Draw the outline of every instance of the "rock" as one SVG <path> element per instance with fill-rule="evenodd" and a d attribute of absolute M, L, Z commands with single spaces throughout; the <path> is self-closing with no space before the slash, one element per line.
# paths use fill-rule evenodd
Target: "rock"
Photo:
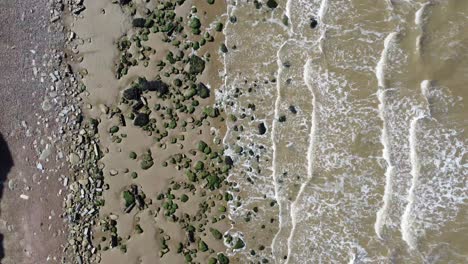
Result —
<path fill-rule="evenodd" d="M 274 0 L 268 0 L 266 4 L 268 7 L 273 9 L 277 7 L 278 5 L 278 3 Z"/>
<path fill-rule="evenodd" d="M 80 161 L 80 157 L 75 153 L 71 153 L 69 156 L 69 160 L 72 165 L 75 165 L 79 163 Z"/>
<path fill-rule="evenodd" d="M 148 114 L 142 113 L 138 113 L 135 118 L 134 121 L 134 125 L 137 126 L 142 127 L 148 124 L 149 122 L 149 118 Z"/>
<path fill-rule="evenodd" d="M 315 18 L 311 18 L 310 26 L 313 30 L 314 29 L 318 26 L 318 22 Z"/>
<path fill-rule="evenodd" d="M 201 23 L 199 19 L 197 17 L 193 17 L 189 23 L 189 27 L 193 29 L 199 29 L 201 27 Z"/>
<path fill-rule="evenodd" d="M 198 248 L 201 252 L 205 252 L 208 251 L 208 247 L 206 243 L 202 240 L 199 240 L 198 244 Z"/>
<path fill-rule="evenodd" d="M 113 176 L 117 175 L 118 173 L 118 171 L 114 169 L 111 169 L 109 172 L 110 175 Z"/>
<path fill-rule="evenodd" d="M 238 238 L 233 248 L 234 249 L 239 249 L 244 248 L 245 244 L 243 240 L 239 238 Z"/>
<path fill-rule="evenodd" d="M 144 18 L 137 18 L 133 19 L 132 23 L 133 27 L 136 27 L 140 28 L 145 27 L 146 21 L 146 19 Z"/>
<path fill-rule="evenodd" d="M 135 203 L 135 198 L 133 194 L 129 191 L 125 191 L 123 192 L 123 196 L 125 203 L 125 207 L 128 207 Z"/>
<path fill-rule="evenodd" d="M 289 105 L 289 111 L 294 114 L 297 114 L 297 110 L 296 110 L 295 106 L 291 105 L 290 107 Z"/>
<path fill-rule="evenodd" d="M 229 264 L 229 258 L 224 255 L 223 253 L 219 253 L 217 257 L 220 264 Z"/>
<path fill-rule="evenodd" d="M 222 233 L 218 230 L 214 228 L 211 228 L 210 231 L 214 238 L 219 240 L 222 239 Z"/>
<path fill-rule="evenodd" d="M 221 32 L 222 31 L 224 26 L 223 23 L 219 22 L 215 25 L 215 30 L 219 32 Z"/>
<path fill-rule="evenodd" d="M 148 90 L 151 91 L 155 91 L 159 93 L 159 97 L 160 96 L 167 94 L 169 92 L 169 88 L 167 84 L 161 81 L 150 81 L 152 82 L 148 82 Z"/>
<path fill-rule="evenodd" d="M 189 62 L 189 73 L 192 74 L 199 74 L 203 72 L 205 68 L 205 61 L 199 57 L 195 55 L 192 55 Z"/>
<path fill-rule="evenodd" d="M 225 156 L 225 157 L 224 161 L 226 165 L 232 166 L 233 165 L 233 161 L 231 157 L 229 156 Z"/>
<path fill-rule="evenodd" d="M 285 115 L 281 115 L 278 120 L 280 122 L 285 122 L 286 120 L 286 116 Z"/>
<path fill-rule="evenodd" d="M 128 100 L 138 100 L 140 98 L 141 92 L 138 88 L 134 87 L 133 87 L 126 89 L 123 93 L 123 97 Z"/>
<path fill-rule="evenodd" d="M 120 5 L 125 5 L 129 4 L 132 0 L 119 0 Z"/>
<path fill-rule="evenodd" d="M 208 87 L 204 84 L 203 83 L 199 83 L 197 89 L 198 87 L 197 91 L 198 95 L 203 99 L 205 99 L 209 97 L 210 95 L 210 91 Z"/>
<path fill-rule="evenodd" d="M 267 130 L 265 125 L 263 122 L 259 124 L 258 127 L 258 132 L 260 135 L 264 135 L 265 134 Z"/>

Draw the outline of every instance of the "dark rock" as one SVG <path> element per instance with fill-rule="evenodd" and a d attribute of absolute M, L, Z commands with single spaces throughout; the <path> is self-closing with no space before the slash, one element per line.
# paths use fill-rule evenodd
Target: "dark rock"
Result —
<path fill-rule="evenodd" d="M 195 55 L 192 55 L 189 62 L 189 73 L 192 74 L 199 74 L 203 72 L 205 68 L 205 61 L 199 57 Z"/>
<path fill-rule="evenodd" d="M 119 0 L 120 5 L 126 5 L 130 3 L 132 1 L 130 0 Z"/>
<path fill-rule="evenodd" d="M 261 135 L 265 134 L 267 130 L 265 125 L 263 122 L 259 124 L 258 127 L 258 133 Z"/>
<path fill-rule="evenodd" d="M 132 106 L 132 110 L 135 112 L 137 112 L 142 108 L 143 108 L 144 105 L 142 101 L 140 100 L 138 101 Z"/>
<path fill-rule="evenodd" d="M 197 89 L 198 87 L 197 92 L 200 97 L 204 99 L 209 97 L 210 95 L 210 91 L 208 87 L 202 83 L 199 83 Z"/>
<path fill-rule="evenodd" d="M 232 166 L 234 162 L 233 161 L 231 157 L 229 156 L 225 156 L 225 160 L 224 160 L 226 165 Z"/>
<path fill-rule="evenodd" d="M 143 113 L 138 113 L 135 118 L 134 121 L 134 125 L 137 126 L 142 127 L 148 124 L 149 122 L 149 116 L 147 114 Z"/>
<path fill-rule="evenodd" d="M 277 7 L 278 5 L 278 3 L 274 0 L 268 0 L 267 3 L 266 3 L 269 8 L 273 8 L 273 9 Z"/>
<path fill-rule="evenodd" d="M 313 30 L 314 29 L 318 26 L 318 22 L 315 18 L 311 18 L 310 26 Z"/>
<path fill-rule="evenodd" d="M 133 87 L 126 89 L 123 93 L 123 97 L 128 100 L 137 100 L 141 97 L 140 96 L 141 93 L 139 89 L 135 87 Z"/>
<path fill-rule="evenodd" d="M 294 114 L 297 114 L 297 110 L 296 110 L 295 106 L 291 105 L 290 107 L 289 105 L 289 111 Z"/>
<path fill-rule="evenodd" d="M 281 115 L 278 120 L 280 122 L 285 122 L 286 120 L 286 116 L 285 115 Z"/>
<path fill-rule="evenodd" d="M 133 27 L 137 27 L 141 28 L 145 26 L 146 20 L 145 18 L 136 18 L 134 19 L 133 19 L 132 23 Z"/>
<path fill-rule="evenodd" d="M 143 90 L 154 91 L 158 92 L 160 96 L 167 94 L 169 91 L 169 87 L 167 84 L 160 80 L 156 80 L 152 81 L 147 81 L 143 83 L 142 84 L 141 86 Z"/>

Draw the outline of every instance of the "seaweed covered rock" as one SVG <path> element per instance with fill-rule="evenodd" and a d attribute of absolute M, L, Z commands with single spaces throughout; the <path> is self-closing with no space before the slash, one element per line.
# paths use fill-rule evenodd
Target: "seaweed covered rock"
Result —
<path fill-rule="evenodd" d="M 197 88 L 198 88 L 197 90 L 197 94 L 203 99 L 205 99 L 209 97 L 210 95 L 210 91 L 208 87 L 204 84 L 203 83 L 199 83 Z"/>
<path fill-rule="evenodd" d="M 149 122 L 149 118 L 148 114 L 142 113 L 138 113 L 135 118 L 134 121 L 134 125 L 137 126 L 142 127 L 148 124 Z"/>
<path fill-rule="evenodd" d="M 128 100 L 138 100 L 140 98 L 141 92 L 137 87 L 131 87 L 123 91 L 123 97 Z"/>
<path fill-rule="evenodd" d="M 192 55 L 189 62 L 189 73 L 192 74 L 199 74 L 203 72 L 205 68 L 205 61 L 201 58 L 195 55 Z"/>
<path fill-rule="evenodd" d="M 263 122 L 259 124 L 258 125 L 258 132 L 260 135 L 264 135 L 266 132 L 267 131 L 266 128 L 265 124 Z"/>

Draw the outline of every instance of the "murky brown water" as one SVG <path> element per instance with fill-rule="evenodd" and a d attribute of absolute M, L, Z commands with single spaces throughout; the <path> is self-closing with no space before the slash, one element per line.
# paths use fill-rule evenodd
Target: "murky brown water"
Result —
<path fill-rule="evenodd" d="M 238 20 L 225 28 L 227 46 L 232 48 L 225 58 L 227 92 L 217 99 L 226 103 L 227 113 L 246 114 L 246 118 L 231 123 L 225 141 L 234 152 L 235 146 L 243 146 L 243 154 L 239 156 L 237 169 L 231 174 L 231 180 L 237 182 L 241 191 L 242 207 L 232 212 L 233 230 L 243 235 L 250 251 L 234 252 L 240 263 L 270 259 L 277 263 L 464 263 L 468 261 L 467 221 L 466 146 L 467 112 L 465 108 L 468 78 L 468 2 L 456 0 L 447 1 L 301 0 L 282 0 L 276 9 L 265 8 L 256 9 L 253 3 L 231 1 L 227 13 Z M 259 136 L 257 125 L 263 121 L 268 131 Z M 317 28 L 311 29 L 311 17 L 318 22 Z M 249 212 L 255 212 L 251 218 L 245 218 Z M 289 18 L 286 26 L 283 21 L 285 16 Z M 235 97 L 239 89 L 243 95 Z"/>

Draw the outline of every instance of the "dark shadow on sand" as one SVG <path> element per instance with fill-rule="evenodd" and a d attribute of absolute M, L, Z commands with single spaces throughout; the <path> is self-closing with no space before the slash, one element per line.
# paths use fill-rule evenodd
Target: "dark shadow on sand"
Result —
<path fill-rule="evenodd" d="M 0 201 L 3 195 L 3 190 L 7 177 L 8 174 L 10 170 L 13 165 L 13 159 L 7 144 L 2 135 L 0 133 Z M 3 245 L 4 235 L 0 233 L 0 262 L 1 264 L 3 257 L 4 259 L 4 249 Z"/>

